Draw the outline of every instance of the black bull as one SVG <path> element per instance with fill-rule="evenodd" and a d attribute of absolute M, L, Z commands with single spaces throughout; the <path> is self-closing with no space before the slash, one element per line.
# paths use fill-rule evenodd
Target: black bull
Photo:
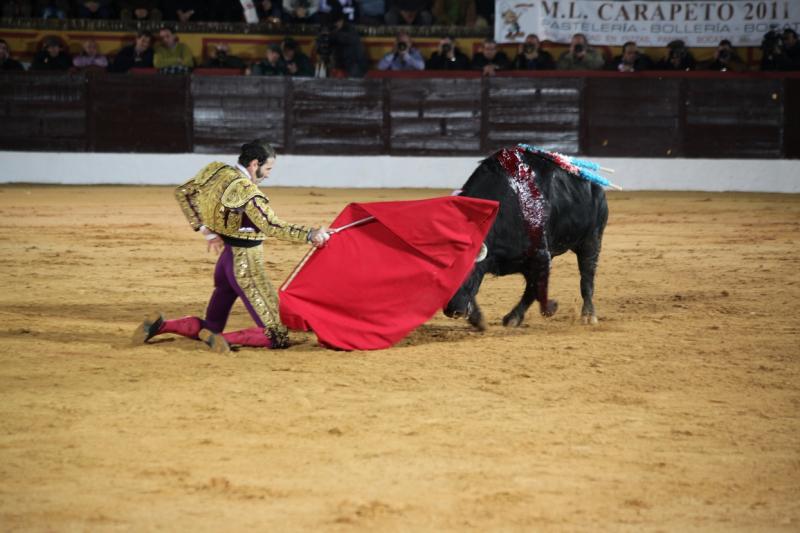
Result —
<path fill-rule="evenodd" d="M 602 236 L 608 217 L 607 201 L 602 187 L 571 174 L 551 160 L 531 152 L 504 150 L 482 161 L 463 187 L 460 195 L 498 201 L 500 205 L 497 217 L 485 240 L 487 251 L 485 259 L 477 262 L 472 272 L 444 309 L 447 316 L 456 318 L 466 316 L 471 324 L 479 329 L 485 329 L 486 324 L 475 298 L 485 274 L 504 275 L 520 273 L 525 277 L 526 285 L 520 301 L 503 319 L 504 326 L 518 326 L 532 303 L 538 299 L 542 316 L 552 316 L 557 310 L 557 301 L 548 298 L 548 286 L 551 258 L 572 250 L 577 256 L 583 305 L 581 314 L 584 323 L 597 323 L 593 302 L 594 278 L 600 252 Z M 528 177 L 512 171 L 514 166 L 497 154 L 513 154 L 517 159 L 510 162 L 527 164 Z"/>

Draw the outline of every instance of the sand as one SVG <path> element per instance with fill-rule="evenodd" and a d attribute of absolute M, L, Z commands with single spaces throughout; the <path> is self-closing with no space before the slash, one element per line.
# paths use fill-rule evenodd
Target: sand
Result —
<path fill-rule="evenodd" d="M 213 257 L 183 219 L 168 187 L 74 187 L 0 186 L 0 530 L 9 531 L 800 531 L 800 196 L 794 195 L 683 193 L 610 193 L 610 214 L 596 285 L 597 326 L 581 325 L 578 274 L 572 253 L 555 258 L 550 293 L 561 302 L 558 315 L 545 320 L 532 308 L 520 328 L 504 329 L 500 319 L 520 298 L 522 277 L 488 278 L 478 296 L 490 325 L 484 334 L 439 313 L 393 349 L 373 352 L 333 352 L 318 346 L 312 333 L 293 334 L 294 345 L 286 351 L 241 350 L 227 357 L 210 352 L 199 342 L 171 337 L 147 345 L 129 346 L 131 331 L 151 311 L 160 310 L 172 317 L 203 313 L 212 284 Z M 431 197 L 448 192 L 432 190 L 267 189 L 278 215 L 292 222 L 326 224 L 347 202 Z M 265 248 L 272 281 L 280 285 L 305 252 L 305 247 L 274 241 Z M 251 325 L 243 307 L 237 303 L 231 327 Z"/>

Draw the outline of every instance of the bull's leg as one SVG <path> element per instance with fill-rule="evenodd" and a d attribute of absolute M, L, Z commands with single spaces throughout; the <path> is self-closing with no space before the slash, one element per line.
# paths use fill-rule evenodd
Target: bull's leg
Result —
<path fill-rule="evenodd" d="M 470 304 L 469 312 L 467 318 L 469 323 L 479 331 L 485 331 L 487 328 L 487 324 L 482 312 L 480 308 L 474 298 L 473 299 Z"/>
<path fill-rule="evenodd" d="M 584 324 L 597 324 L 598 321 L 592 299 L 594 290 L 594 279 L 598 262 L 600 250 L 600 238 L 595 238 L 583 244 L 576 252 L 580 274 L 580 287 L 583 304 L 581 314 L 581 319 Z"/>
<path fill-rule="evenodd" d="M 541 316 L 550 317 L 554 315 L 558 308 L 558 302 L 554 299 L 549 299 L 548 295 L 549 277 L 551 266 L 551 254 L 546 248 L 542 248 L 534 254 L 533 261 L 537 275 L 535 279 L 537 293 L 536 297 L 539 302 Z"/>
<path fill-rule="evenodd" d="M 526 275 L 525 278 L 526 282 L 526 286 L 520 301 L 503 319 L 503 325 L 507 327 L 517 327 L 522 323 L 524 316 L 530 306 L 535 301 L 537 294 L 536 284 L 532 280 L 530 276 Z"/>
<path fill-rule="evenodd" d="M 556 311 L 558 307 L 557 301 L 548 299 L 548 290 L 551 256 L 548 249 L 544 248 L 535 252 L 531 258 L 530 270 L 525 273 L 526 287 L 519 302 L 503 319 L 503 325 L 514 327 L 520 325 L 527 311 L 535 300 L 539 300 L 541 314 L 546 317 L 552 316 Z"/>

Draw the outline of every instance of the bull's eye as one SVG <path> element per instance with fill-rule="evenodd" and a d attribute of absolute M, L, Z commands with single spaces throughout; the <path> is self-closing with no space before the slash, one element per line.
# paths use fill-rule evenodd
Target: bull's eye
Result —
<path fill-rule="evenodd" d="M 479 253 L 475 260 L 475 263 L 478 263 L 482 261 L 487 257 L 488 253 L 488 248 L 485 243 L 482 243 Z"/>

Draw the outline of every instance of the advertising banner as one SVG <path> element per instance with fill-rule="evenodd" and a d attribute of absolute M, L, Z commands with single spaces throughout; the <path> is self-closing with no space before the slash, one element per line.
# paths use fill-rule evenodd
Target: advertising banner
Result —
<path fill-rule="evenodd" d="M 640 46 L 663 46 L 675 39 L 681 39 L 690 47 L 714 47 L 723 39 L 731 40 L 733 46 L 759 46 L 765 34 L 772 30 L 781 31 L 788 27 L 800 32 L 800 0 L 665 1 L 531 0 L 527 1 L 496 0 L 495 40 L 500 43 L 522 42 L 527 34 L 537 34 L 540 39 L 567 44 L 574 33 L 584 33 L 590 43 L 598 45 L 621 45 L 628 41 L 634 41 Z"/>

